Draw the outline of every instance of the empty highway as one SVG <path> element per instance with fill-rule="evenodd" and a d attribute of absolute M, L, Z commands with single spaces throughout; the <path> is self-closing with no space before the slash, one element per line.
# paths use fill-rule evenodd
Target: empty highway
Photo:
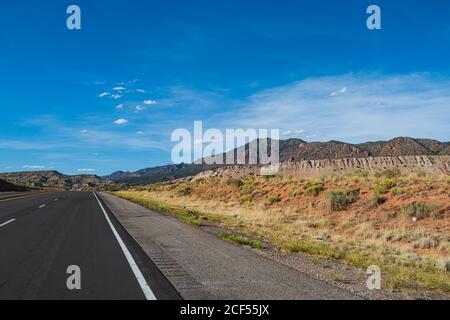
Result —
<path fill-rule="evenodd" d="M 110 299 L 131 300 L 179 299 L 179 295 L 148 257 L 115 219 L 104 204 L 91 192 L 72 193 L 68 192 L 42 194 L 11 198 L 7 196 L 0 197 L 0 300 L 31 299 L 45 300 L 52 299 L 74 300 L 81 299 L 97 300 Z M 68 289 L 67 280 L 74 273 L 67 273 L 68 266 L 77 266 L 80 270 L 80 281 L 81 289 Z"/>

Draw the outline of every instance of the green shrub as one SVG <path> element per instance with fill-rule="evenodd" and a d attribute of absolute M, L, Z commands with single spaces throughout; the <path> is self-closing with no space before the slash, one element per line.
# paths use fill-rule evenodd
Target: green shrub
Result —
<path fill-rule="evenodd" d="M 418 220 L 427 218 L 437 216 L 438 212 L 436 206 L 435 206 L 423 201 L 419 201 L 421 202 L 416 202 L 403 207 L 402 211 L 409 216 L 413 218 L 417 218 Z"/>
<path fill-rule="evenodd" d="M 250 203 L 253 199 L 253 195 L 249 194 L 248 195 L 244 195 L 239 198 L 239 201 L 244 204 L 245 203 Z"/>
<path fill-rule="evenodd" d="M 362 169 L 357 169 L 350 174 L 352 176 L 361 177 L 363 178 L 368 177 L 369 173 L 366 171 Z"/>
<path fill-rule="evenodd" d="M 235 235 L 229 232 L 222 232 L 218 234 L 219 237 L 223 239 L 237 243 L 237 244 L 249 246 L 255 249 L 261 250 L 263 247 L 261 241 L 249 239 L 243 237 L 238 235 Z"/>
<path fill-rule="evenodd" d="M 177 190 L 177 194 L 181 196 L 187 196 L 191 194 L 193 190 L 190 186 L 183 186 L 181 187 Z"/>
<path fill-rule="evenodd" d="M 375 176 L 378 177 L 382 177 L 390 179 L 397 177 L 401 175 L 401 171 L 398 169 L 386 169 L 376 173 Z"/>
<path fill-rule="evenodd" d="M 308 180 L 304 185 L 304 189 L 306 194 L 308 195 L 317 196 L 322 192 L 325 190 L 324 185 L 321 181 L 315 180 Z"/>
<path fill-rule="evenodd" d="M 281 201 L 280 196 L 278 195 L 273 195 L 268 197 L 267 202 L 270 205 L 272 205 L 276 203 Z"/>
<path fill-rule="evenodd" d="M 303 193 L 300 189 L 296 188 L 291 189 L 288 193 L 288 196 L 291 197 L 295 197 L 299 195 L 302 195 Z"/>
<path fill-rule="evenodd" d="M 386 178 L 382 180 L 381 185 L 386 191 L 386 192 L 393 188 L 397 184 L 395 184 L 394 180 L 393 180 L 389 178 Z"/>
<path fill-rule="evenodd" d="M 156 191 L 160 191 L 162 189 L 162 185 L 160 183 L 156 183 L 156 184 L 149 185 L 147 188 L 147 191 L 152 192 Z"/>
<path fill-rule="evenodd" d="M 336 191 L 331 191 L 326 194 L 326 205 L 329 210 L 334 211 L 339 211 L 344 210 L 351 204 L 357 201 L 360 191 L 359 189 L 352 189 L 354 190 Z"/>
<path fill-rule="evenodd" d="M 374 193 L 374 194 L 371 199 L 371 205 L 374 206 L 378 206 L 383 204 L 387 201 L 387 197 L 386 197 L 383 195 L 378 193 Z"/>
<path fill-rule="evenodd" d="M 397 187 L 395 187 L 390 190 L 391 195 L 396 196 L 401 194 L 402 193 L 400 189 Z"/>
<path fill-rule="evenodd" d="M 227 179 L 226 182 L 227 185 L 231 185 L 237 187 L 241 187 L 244 183 L 241 179 L 231 178 L 229 179 Z"/>

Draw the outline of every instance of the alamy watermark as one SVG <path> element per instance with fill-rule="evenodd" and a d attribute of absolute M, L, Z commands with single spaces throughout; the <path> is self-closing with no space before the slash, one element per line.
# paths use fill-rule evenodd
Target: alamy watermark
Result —
<path fill-rule="evenodd" d="M 69 30 L 81 30 L 81 10 L 79 6 L 77 5 L 71 5 L 67 8 L 66 13 L 71 16 L 69 16 L 66 21 L 66 25 Z"/>
<path fill-rule="evenodd" d="M 367 270 L 367 274 L 370 275 L 367 280 L 366 284 L 368 289 L 371 290 L 380 290 L 381 288 L 381 270 L 378 266 L 374 265 L 370 265 Z"/>
<path fill-rule="evenodd" d="M 179 142 L 172 148 L 171 159 L 174 164 L 189 163 L 214 165 L 215 164 L 220 165 L 224 164 L 229 165 L 242 165 L 246 164 L 253 165 L 263 165 L 268 166 L 263 169 L 261 174 L 271 174 L 278 169 L 279 161 L 279 141 L 280 133 L 279 129 L 227 129 L 223 131 L 213 128 L 204 130 L 203 121 L 195 121 L 193 131 L 183 128 L 177 129 L 172 133 L 171 138 L 172 142 Z"/>
<path fill-rule="evenodd" d="M 81 290 L 81 268 L 76 265 L 72 265 L 67 268 L 66 272 L 69 276 L 66 281 L 66 285 L 69 290 Z"/>
<path fill-rule="evenodd" d="M 380 30 L 381 28 L 381 8 L 377 5 L 370 5 L 367 9 L 367 14 L 371 14 L 370 15 L 367 20 L 366 24 L 368 29 L 371 30 Z"/>

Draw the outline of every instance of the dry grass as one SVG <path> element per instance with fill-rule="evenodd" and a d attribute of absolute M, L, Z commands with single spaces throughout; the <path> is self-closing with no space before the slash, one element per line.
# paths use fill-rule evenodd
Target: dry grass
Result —
<path fill-rule="evenodd" d="M 223 181 L 218 179 L 207 179 L 198 181 L 164 185 L 156 185 L 115 193 L 159 211 L 170 212 L 190 223 L 199 224 L 206 219 L 219 221 L 228 227 L 244 234 L 262 239 L 283 250 L 307 254 L 319 259 L 330 258 L 343 260 L 352 265 L 363 269 L 372 264 L 378 265 L 382 269 L 384 286 L 390 288 L 431 289 L 450 293 L 450 197 L 448 177 L 432 177 L 419 173 L 404 176 L 394 172 L 382 172 L 376 175 L 370 175 L 364 172 L 356 172 L 350 175 L 325 177 L 320 180 L 309 180 L 293 177 L 256 178 L 248 177 Z"/>

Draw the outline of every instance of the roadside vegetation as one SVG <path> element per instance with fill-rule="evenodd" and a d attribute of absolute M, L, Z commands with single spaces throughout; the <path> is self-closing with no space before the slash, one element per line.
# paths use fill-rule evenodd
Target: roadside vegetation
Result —
<path fill-rule="evenodd" d="M 315 259 L 338 259 L 364 271 L 369 265 L 378 265 L 382 271 L 384 287 L 392 289 L 433 290 L 450 293 L 450 181 L 448 176 L 429 176 L 421 172 L 403 175 L 394 170 L 386 170 L 372 174 L 359 170 L 351 174 L 326 176 L 319 179 L 310 179 L 288 176 L 260 177 L 248 177 L 225 179 L 210 178 L 167 184 L 157 184 L 116 192 L 118 196 L 134 201 L 154 210 L 174 215 L 195 226 L 212 220 L 234 231 L 218 234 L 221 238 L 257 249 L 263 248 L 260 239 L 274 247 L 287 252 L 307 254 Z"/>

